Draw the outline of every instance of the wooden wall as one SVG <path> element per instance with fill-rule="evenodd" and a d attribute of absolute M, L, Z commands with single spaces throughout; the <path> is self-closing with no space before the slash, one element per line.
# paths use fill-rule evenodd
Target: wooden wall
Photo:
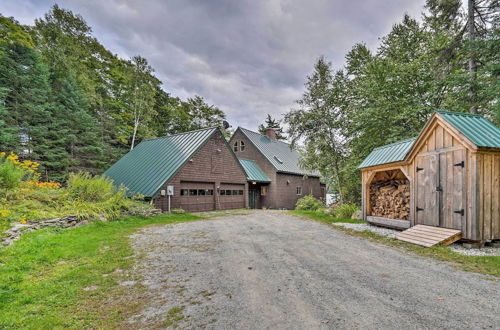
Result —
<path fill-rule="evenodd" d="M 482 240 L 495 239 L 500 239 L 500 153 L 486 152 L 477 152 L 477 203 L 476 207 L 478 218 L 477 228 L 482 235 Z"/>

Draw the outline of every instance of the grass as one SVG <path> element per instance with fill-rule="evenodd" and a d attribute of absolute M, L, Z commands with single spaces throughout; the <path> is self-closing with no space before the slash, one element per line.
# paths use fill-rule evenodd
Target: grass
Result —
<path fill-rule="evenodd" d="M 141 307 L 141 285 L 123 287 L 118 282 L 133 280 L 127 272 L 134 260 L 130 257 L 133 252 L 129 244 L 128 236 L 140 228 L 152 224 L 163 224 L 197 220 L 202 218 L 188 213 L 181 215 L 161 215 L 149 218 L 130 216 L 106 223 L 97 222 L 84 226 L 65 230 L 54 228 L 49 228 L 25 234 L 11 247 L 0 249 L 0 328 L 29 328 L 34 329 L 63 328 L 113 328 Z M 177 312 L 172 318 L 180 317 Z"/>
<path fill-rule="evenodd" d="M 177 306 L 172 308 L 167 312 L 167 316 L 163 324 L 166 327 L 173 326 L 177 325 L 177 321 L 178 322 L 186 317 L 182 314 L 183 309 L 184 311 L 184 306 Z"/>
<path fill-rule="evenodd" d="M 295 210 L 291 210 L 293 211 L 288 211 L 292 214 L 304 217 L 328 224 L 335 223 L 366 223 L 366 221 L 354 219 L 346 218 L 336 218 L 332 216 L 319 211 L 311 211 Z"/>
<path fill-rule="evenodd" d="M 345 232 L 350 235 L 364 238 L 368 240 L 404 250 L 418 255 L 452 263 L 457 268 L 462 270 L 500 277 L 500 256 L 467 256 L 456 252 L 445 246 L 436 246 L 427 248 L 401 241 L 368 231 L 359 231 L 339 226 L 335 226 L 334 228 Z M 336 222 L 361 223 L 367 223 L 364 221 L 355 220 L 349 219 L 331 219 L 332 217 L 320 212 L 302 211 L 288 211 L 292 214 L 300 216 L 328 224 Z"/>

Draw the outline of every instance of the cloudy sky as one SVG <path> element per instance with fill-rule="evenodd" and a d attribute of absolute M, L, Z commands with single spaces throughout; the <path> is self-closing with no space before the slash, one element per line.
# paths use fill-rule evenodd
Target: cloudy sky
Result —
<path fill-rule="evenodd" d="M 363 42 L 373 49 L 377 48 L 378 38 L 388 33 L 392 25 L 400 20 L 405 13 L 419 18 L 425 0 L 201 0 L 62 0 L 57 2 L 60 6 L 81 14 L 92 27 L 95 35 L 104 46 L 125 59 L 139 54 L 148 59 L 163 82 L 165 90 L 173 95 L 185 98 L 198 94 L 225 111 L 231 124 L 255 129 L 268 113 L 278 117 L 289 110 L 303 93 L 305 78 L 311 72 L 315 59 L 324 54 L 336 68 L 344 64 L 344 54 L 357 42 Z M 33 24 L 34 19 L 43 16 L 55 2 L 48 0 L 0 0 L 0 12 L 5 16 L 13 16 L 23 24 Z"/>

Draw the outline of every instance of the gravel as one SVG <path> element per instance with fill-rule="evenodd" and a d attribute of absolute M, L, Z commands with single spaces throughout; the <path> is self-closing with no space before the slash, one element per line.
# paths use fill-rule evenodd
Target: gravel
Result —
<path fill-rule="evenodd" d="M 395 235 L 402 232 L 394 229 L 380 227 L 362 223 L 333 223 L 334 225 L 352 229 L 358 231 L 369 231 L 374 233 L 392 238 L 395 238 Z"/>
<path fill-rule="evenodd" d="M 464 255 L 473 256 L 500 256 L 500 248 L 492 247 L 474 248 L 472 249 L 464 248 L 461 244 L 457 243 L 458 244 L 453 244 L 449 246 L 453 251 L 460 253 Z"/>
<path fill-rule="evenodd" d="M 330 329 L 334 328 L 367 329 L 497 328 L 500 323 L 500 281 L 491 277 L 457 270 L 446 264 L 408 254 L 382 245 L 349 235 L 317 222 L 304 220 L 279 211 L 257 211 L 244 215 L 228 215 L 211 220 L 148 227 L 130 237 L 138 260 L 134 272 L 145 287 L 144 295 L 148 301 L 139 312 L 129 320 L 132 328 L 157 328 L 164 327 L 224 329 Z"/>
<path fill-rule="evenodd" d="M 393 229 L 380 227 L 367 224 L 345 223 L 333 223 L 333 225 L 340 226 L 358 231 L 369 231 L 374 233 L 392 238 L 401 231 Z M 484 247 L 479 249 L 475 248 L 471 249 L 463 247 L 461 243 L 456 243 L 449 246 L 452 250 L 456 252 L 464 255 L 473 256 L 500 256 L 500 248 L 492 247 Z"/>

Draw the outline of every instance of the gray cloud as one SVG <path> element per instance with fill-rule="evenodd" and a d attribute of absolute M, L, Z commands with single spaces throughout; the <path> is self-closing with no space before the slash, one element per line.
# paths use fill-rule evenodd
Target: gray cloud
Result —
<path fill-rule="evenodd" d="M 125 59 L 137 54 L 147 58 L 155 69 L 157 75 L 164 83 L 164 89 L 171 94 L 184 98 L 198 94 L 225 111 L 233 126 L 241 125 L 254 130 L 268 113 L 278 117 L 290 109 L 302 93 L 306 75 L 310 73 L 314 62 L 320 55 L 325 55 L 338 69 L 343 65 L 345 53 L 357 42 L 364 42 L 373 50 L 377 45 L 378 39 L 389 31 L 392 25 L 400 20 L 405 12 L 418 18 L 425 0 L 366 0 L 340 1 L 316 0 L 312 1 L 290 0 L 149 0 L 145 1 L 131 0 L 60 0 L 59 5 L 82 15 L 93 28 L 96 36 L 107 48 Z M 20 0 L 16 1 L 0 0 L 0 12 L 7 16 L 13 16 L 23 24 L 32 24 L 34 19 L 47 12 L 54 1 Z"/>

